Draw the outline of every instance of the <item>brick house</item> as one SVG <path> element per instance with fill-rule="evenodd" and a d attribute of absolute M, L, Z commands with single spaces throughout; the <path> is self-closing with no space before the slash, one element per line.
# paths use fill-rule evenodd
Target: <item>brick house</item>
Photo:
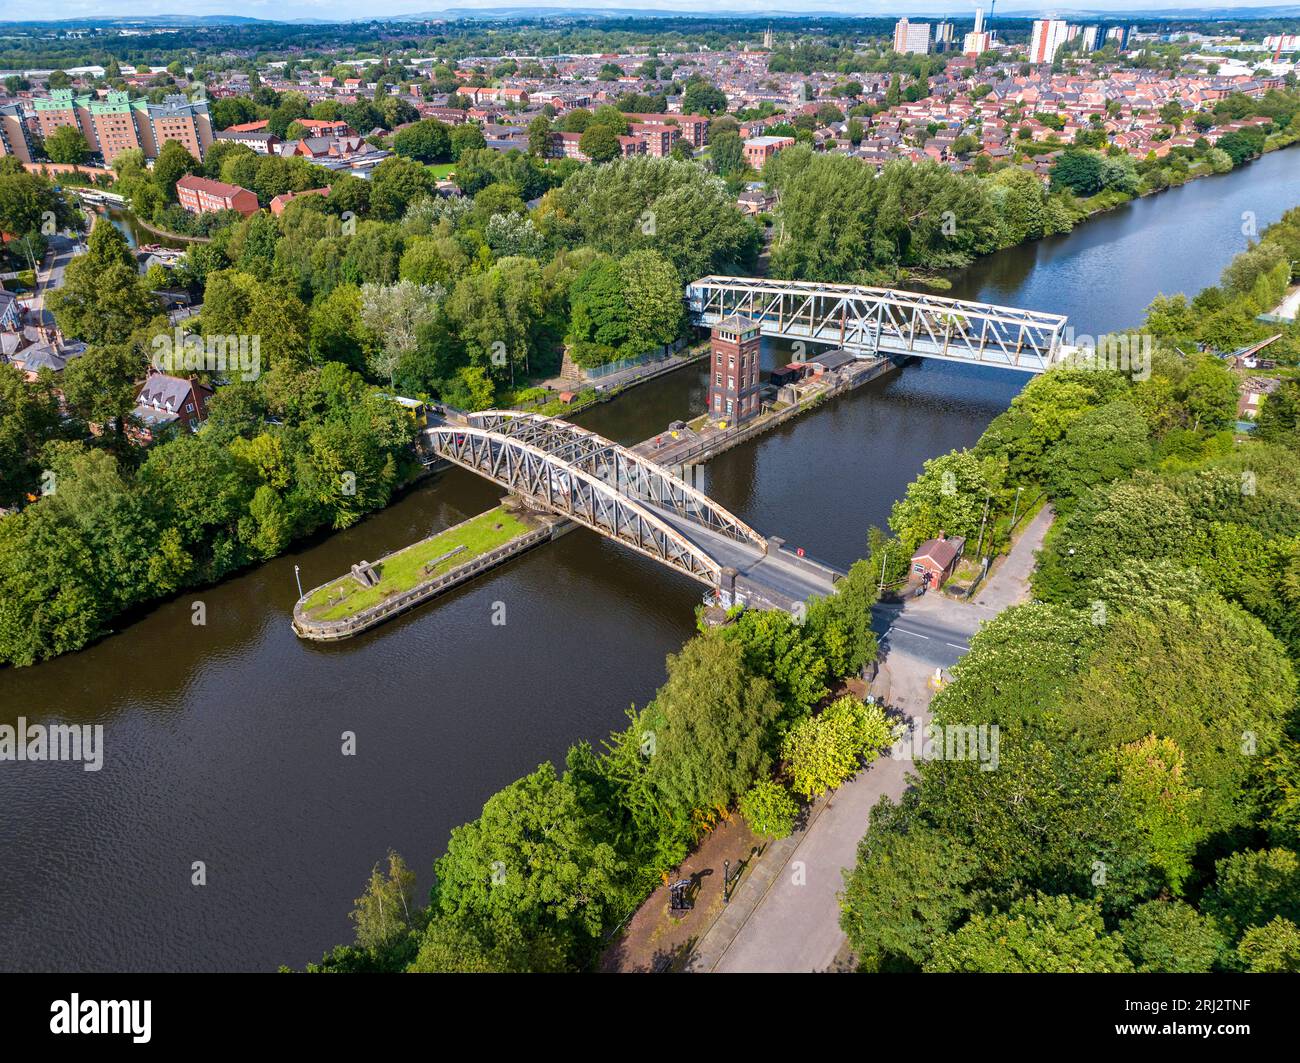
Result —
<path fill-rule="evenodd" d="M 922 543 L 911 558 L 910 579 L 937 589 L 943 585 L 955 570 L 964 549 L 965 537 L 946 537 L 941 530 L 938 538 L 928 540 Z"/>
<path fill-rule="evenodd" d="M 132 436 L 145 445 L 153 442 L 161 431 L 175 425 L 194 432 L 207 418 L 208 405 L 214 392 L 212 388 L 199 382 L 195 377 L 182 378 L 151 369 L 137 396 L 136 403 L 131 415 L 133 423 Z"/>

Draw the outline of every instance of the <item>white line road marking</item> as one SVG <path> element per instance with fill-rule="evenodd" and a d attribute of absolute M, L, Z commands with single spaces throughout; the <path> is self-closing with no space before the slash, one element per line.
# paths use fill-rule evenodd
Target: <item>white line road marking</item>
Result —
<path fill-rule="evenodd" d="M 965 651 L 969 651 L 970 648 L 969 645 L 948 643 L 944 644 L 950 647 Z"/>
<path fill-rule="evenodd" d="M 928 640 L 930 636 L 925 635 L 905 629 L 898 628 L 899 633 L 905 634 Z"/>

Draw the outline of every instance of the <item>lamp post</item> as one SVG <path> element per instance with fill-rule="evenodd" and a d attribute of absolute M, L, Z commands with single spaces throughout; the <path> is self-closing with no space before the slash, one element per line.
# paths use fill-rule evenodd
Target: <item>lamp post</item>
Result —
<path fill-rule="evenodd" d="M 1010 528 L 1010 533 L 1013 537 L 1015 534 L 1016 521 L 1018 513 L 1018 506 L 1020 497 L 1023 490 L 1023 484 L 1017 488 L 1017 492 L 1013 509 L 1013 513 Z"/>
<path fill-rule="evenodd" d="M 730 884 L 729 860 L 724 860 L 724 904 L 729 904 Z"/>
<path fill-rule="evenodd" d="M 294 566 L 294 573 L 300 600 L 303 596 L 303 592 L 300 577 L 300 568 L 296 563 Z"/>

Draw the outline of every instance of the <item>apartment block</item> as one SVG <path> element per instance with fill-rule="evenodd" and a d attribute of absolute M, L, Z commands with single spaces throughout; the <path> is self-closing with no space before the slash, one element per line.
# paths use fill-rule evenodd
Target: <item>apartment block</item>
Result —
<path fill-rule="evenodd" d="M 32 163 L 31 143 L 25 119 L 21 106 L 16 104 L 0 105 L 0 156 L 13 156 L 23 163 Z"/>
<path fill-rule="evenodd" d="M 1031 63 L 1040 64 L 1053 62 L 1058 51 L 1068 38 L 1069 26 L 1064 20 L 1054 19 L 1040 19 L 1033 22 L 1028 58 Z"/>
<path fill-rule="evenodd" d="M 681 135 L 693 149 L 702 148 L 707 142 L 710 119 L 706 116 L 696 115 L 647 113 L 627 113 L 628 122 L 651 126 L 676 126 Z"/>
<path fill-rule="evenodd" d="M 796 142 L 795 138 L 784 136 L 762 136 L 744 140 L 743 145 L 743 152 L 746 163 L 755 170 L 760 171 L 768 159 L 788 147 L 794 146 Z"/>
<path fill-rule="evenodd" d="M 76 97 L 67 89 L 51 91 L 50 97 L 36 100 L 34 105 L 41 136 L 47 138 L 60 126 L 73 126 L 82 133 L 91 149 L 110 165 L 123 152 L 139 148 L 147 158 L 155 158 L 164 143 L 171 140 L 181 143 L 195 158 L 202 159 L 214 139 L 207 101 L 191 101 L 182 95 L 169 96 L 161 104 L 153 104 L 144 99 L 132 100 L 127 92 L 109 91 L 103 99 L 88 95 Z"/>
<path fill-rule="evenodd" d="M 896 23 L 893 40 L 893 50 L 901 54 L 925 54 L 930 51 L 931 33 L 931 23 L 914 23 L 905 18 L 901 18 Z"/>

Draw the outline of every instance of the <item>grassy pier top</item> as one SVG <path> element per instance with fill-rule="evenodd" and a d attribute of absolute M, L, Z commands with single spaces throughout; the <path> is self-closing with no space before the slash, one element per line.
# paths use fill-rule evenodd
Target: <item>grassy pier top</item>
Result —
<path fill-rule="evenodd" d="M 311 620 L 326 621 L 346 619 L 389 598 L 413 589 L 422 583 L 488 552 L 531 530 L 532 524 L 501 507 L 497 507 L 435 535 L 408 546 L 371 565 L 380 579 L 375 587 L 361 587 L 349 573 L 313 591 L 303 604 L 302 614 Z M 425 566 L 439 557 L 444 558 L 426 572 Z M 443 557 L 460 546 L 467 547 L 448 557 Z"/>

